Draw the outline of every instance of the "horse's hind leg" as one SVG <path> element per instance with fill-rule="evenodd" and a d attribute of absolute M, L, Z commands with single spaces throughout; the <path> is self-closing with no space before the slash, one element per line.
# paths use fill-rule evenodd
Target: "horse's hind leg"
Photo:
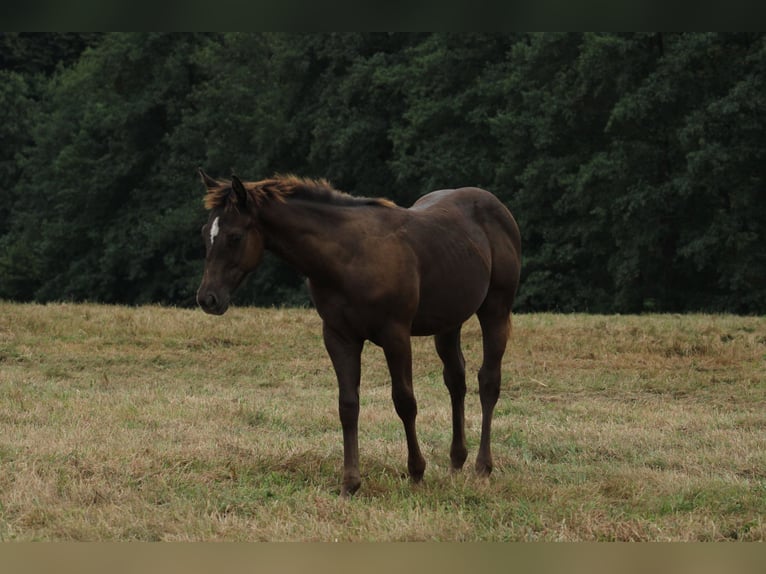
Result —
<path fill-rule="evenodd" d="M 501 368 L 502 360 L 510 333 L 510 303 L 498 293 L 495 297 L 491 292 L 477 313 L 481 325 L 483 340 L 483 362 L 478 375 L 480 399 L 482 410 L 482 420 L 480 446 L 476 461 L 476 472 L 481 475 L 489 475 L 493 467 L 490 443 L 491 439 L 491 427 L 494 408 L 498 399 L 501 385 Z"/>
<path fill-rule="evenodd" d="M 449 391 L 452 405 L 452 415 L 453 433 L 450 451 L 451 466 L 453 470 L 461 469 L 467 457 L 467 451 L 465 442 L 464 419 L 464 400 L 466 392 L 465 373 L 465 363 L 460 344 L 460 326 L 456 330 L 435 336 L 435 344 L 437 352 L 444 366 L 443 373 L 444 382 Z"/>

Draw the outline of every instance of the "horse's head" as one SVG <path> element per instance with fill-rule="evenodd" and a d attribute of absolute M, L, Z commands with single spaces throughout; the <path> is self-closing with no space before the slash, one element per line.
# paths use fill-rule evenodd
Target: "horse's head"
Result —
<path fill-rule="evenodd" d="M 254 212 L 254 202 L 242 183 L 236 176 L 232 176 L 232 181 L 217 181 L 200 170 L 200 174 L 207 189 L 205 204 L 210 211 L 208 222 L 202 227 L 202 234 L 206 247 L 206 254 L 204 274 L 197 295 L 197 302 L 205 312 L 219 315 L 224 313 L 228 308 L 232 294 L 249 272 L 253 271 L 260 263 L 264 249 L 264 242 Z"/>

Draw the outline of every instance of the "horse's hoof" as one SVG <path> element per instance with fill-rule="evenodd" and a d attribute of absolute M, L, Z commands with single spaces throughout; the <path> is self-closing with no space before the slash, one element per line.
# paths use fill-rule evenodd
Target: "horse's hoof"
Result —
<path fill-rule="evenodd" d="M 418 460 L 412 461 L 408 463 L 408 471 L 411 481 L 416 484 L 421 482 L 423 478 L 426 466 L 425 460 L 421 458 Z"/>
<path fill-rule="evenodd" d="M 477 459 L 475 467 L 476 474 L 481 477 L 487 477 L 491 474 L 493 467 L 492 460 L 488 461 L 482 460 Z"/>
<path fill-rule="evenodd" d="M 344 480 L 344 481 L 341 487 L 341 492 L 340 496 L 346 499 L 350 498 L 357 492 L 361 485 L 361 479 L 351 479 L 349 480 Z"/>
<path fill-rule="evenodd" d="M 450 468 L 452 472 L 457 472 L 461 471 L 467 458 L 467 451 L 464 447 L 462 448 L 457 448 L 452 450 L 450 454 Z"/>

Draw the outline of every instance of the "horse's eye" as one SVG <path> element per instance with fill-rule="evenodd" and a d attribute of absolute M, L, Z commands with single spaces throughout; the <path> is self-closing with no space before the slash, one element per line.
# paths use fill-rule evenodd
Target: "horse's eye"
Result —
<path fill-rule="evenodd" d="M 235 245 L 239 244 L 243 237 L 243 235 L 239 233 L 233 233 L 228 235 L 228 243 L 231 245 Z"/>

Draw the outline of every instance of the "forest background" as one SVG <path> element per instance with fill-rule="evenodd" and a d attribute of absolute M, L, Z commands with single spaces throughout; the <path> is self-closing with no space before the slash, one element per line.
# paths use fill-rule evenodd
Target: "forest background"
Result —
<path fill-rule="evenodd" d="M 193 305 L 205 253 L 199 230 L 206 219 L 196 167 L 202 166 L 212 175 L 257 180 L 277 172 L 327 178 L 338 188 L 356 195 L 385 196 L 406 207 L 432 189 L 473 185 L 491 190 L 512 210 L 521 227 L 524 247 L 522 283 L 515 309 L 523 311 L 766 313 L 766 35 L 762 33 L 529 33 L 503 34 L 385 33 L 290 34 L 284 33 L 1 33 L 0 38 L 0 299 L 23 301 L 87 301 L 107 303 Z M 278 260 L 269 257 L 238 295 L 239 304 L 308 305 L 302 278 Z"/>

